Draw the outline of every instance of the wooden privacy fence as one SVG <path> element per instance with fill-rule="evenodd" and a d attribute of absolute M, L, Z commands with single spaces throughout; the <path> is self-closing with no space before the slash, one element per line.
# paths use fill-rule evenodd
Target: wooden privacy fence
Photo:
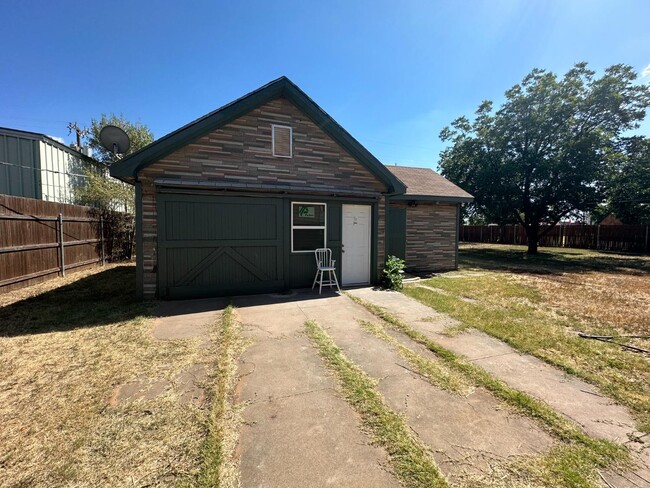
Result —
<path fill-rule="evenodd" d="M 0 195 L 0 293 L 30 285 L 57 276 L 65 276 L 67 271 L 95 264 L 101 264 L 110 258 L 115 236 L 111 234 L 111 221 L 107 226 L 105 217 L 95 209 L 89 207 Z"/>
<path fill-rule="evenodd" d="M 579 248 L 612 251 L 644 253 L 650 252 L 649 231 L 649 226 L 639 225 L 598 225 L 565 224 L 557 225 L 538 241 L 541 247 L 556 247 Z M 523 226 L 519 225 L 460 225 L 460 240 L 464 242 L 472 242 L 527 245 L 528 241 Z M 540 233 L 544 230 L 543 226 Z"/>

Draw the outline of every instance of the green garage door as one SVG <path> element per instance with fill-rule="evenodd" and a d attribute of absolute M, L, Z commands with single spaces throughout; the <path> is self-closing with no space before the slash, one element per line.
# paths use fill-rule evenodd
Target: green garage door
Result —
<path fill-rule="evenodd" d="M 282 290 L 284 286 L 282 258 L 283 238 L 282 227 L 281 200 L 249 197 L 231 197 L 159 193 L 157 201 L 158 219 L 158 264 L 159 294 L 161 298 L 188 298 L 231 295 Z"/>

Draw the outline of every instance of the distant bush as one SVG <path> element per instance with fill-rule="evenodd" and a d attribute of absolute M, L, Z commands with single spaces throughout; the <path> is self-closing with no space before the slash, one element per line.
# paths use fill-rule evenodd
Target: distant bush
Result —
<path fill-rule="evenodd" d="M 382 283 L 385 288 L 393 290 L 401 290 L 403 287 L 403 277 L 405 265 L 405 261 L 395 256 L 390 255 L 387 260 L 383 272 L 383 278 Z"/>

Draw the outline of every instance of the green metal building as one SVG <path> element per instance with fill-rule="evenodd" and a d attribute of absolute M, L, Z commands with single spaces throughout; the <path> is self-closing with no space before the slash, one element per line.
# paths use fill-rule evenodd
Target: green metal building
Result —
<path fill-rule="evenodd" d="M 87 155 L 56 140 L 43 134 L 7 128 L 0 128 L 0 194 L 38 199 L 63 203 L 74 203 L 74 190 L 84 183 L 83 167 L 87 164 L 98 164 Z"/>

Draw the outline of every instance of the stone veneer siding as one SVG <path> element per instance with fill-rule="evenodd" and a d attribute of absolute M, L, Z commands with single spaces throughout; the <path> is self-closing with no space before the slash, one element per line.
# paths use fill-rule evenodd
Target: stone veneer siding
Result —
<path fill-rule="evenodd" d="M 408 270 L 424 272 L 457 269 L 457 212 L 459 207 L 455 204 L 433 203 L 419 201 L 416 207 L 408 207 L 407 202 L 391 202 L 392 206 L 406 208 L 406 265 Z"/>
<path fill-rule="evenodd" d="M 381 280 L 386 257 L 385 253 L 386 249 L 386 221 L 385 217 L 386 213 L 386 197 L 382 197 L 378 203 L 377 247 L 377 276 L 378 280 Z"/>
<path fill-rule="evenodd" d="M 142 170 L 137 176 L 142 185 L 143 245 L 143 293 L 145 298 L 155 298 L 157 290 L 157 258 L 156 197 L 155 178 L 165 178 L 193 181 L 212 181 L 216 183 L 224 183 L 224 187 L 234 184 L 252 184 L 275 185 L 282 187 L 277 191 L 286 191 L 287 187 L 295 187 L 299 193 L 311 193 L 305 188 L 318 192 L 334 193 L 338 190 L 343 192 L 341 196 L 355 191 L 363 194 L 369 192 L 380 193 L 388 191 L 384 184 L 319 128 L 288 100 L 280 98 L 272 101 L 258 108 L 167 156 Z M 293 132 L 293 158 L 273 157 L 272 152 L 272 124 L 292 126 Z M 377 249 L 379 271 L 383 268 L 384 255 L 385 209 L 382 197 L 379 208 L 379 234 Z M 267 193 L 274 190 L 266 188 Z"/>

